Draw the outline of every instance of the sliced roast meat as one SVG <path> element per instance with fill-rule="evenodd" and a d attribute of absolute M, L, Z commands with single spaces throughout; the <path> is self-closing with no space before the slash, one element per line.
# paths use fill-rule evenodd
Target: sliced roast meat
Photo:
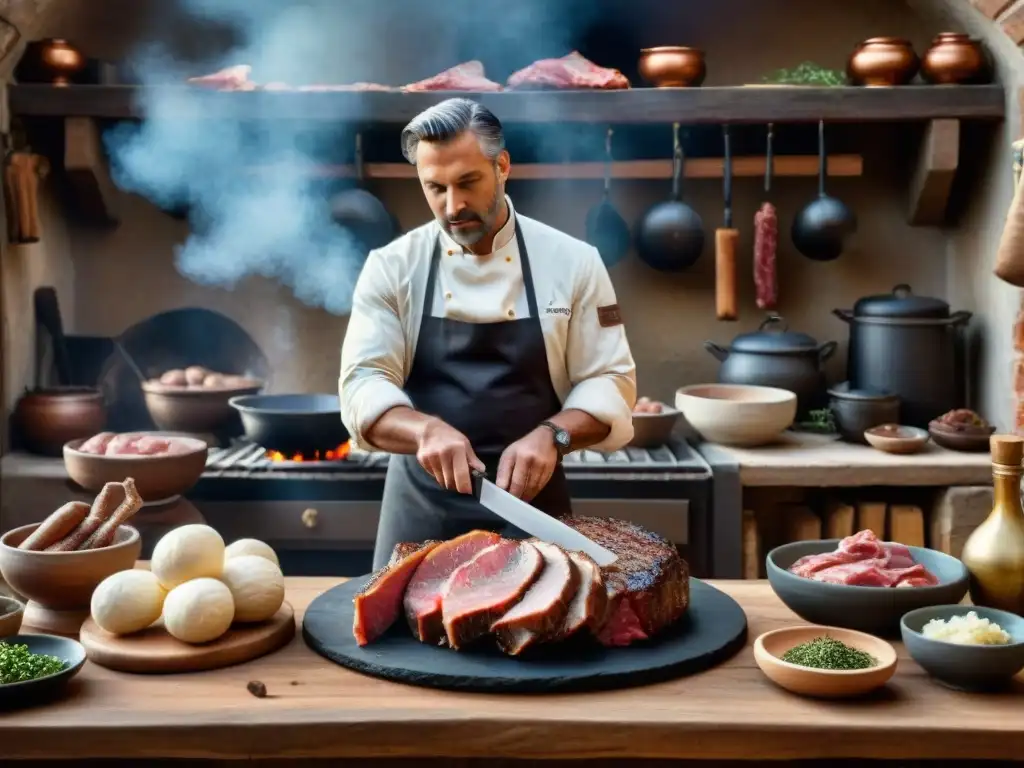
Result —
<path fill-rule="evenodd" d="M 634 641 L 649 638 L 676 621 L 685 613 L 689 603 L 689 569 L 673 544 L 659 535 L 627 521 L 609 518 L 570 517 L 563 520 L 566 524 L 613 552 L 617 557 L 616 562 L 603 570 L 609 603 L 605 621 L 596 634 L 600 643 L 611 646 L 628 645 Z"/>
<path fill-rule="evenodd" d="M 403 602 L 404 611 L 413 635 L 422 642 L 443 646 L 446 640 L 442 617 L 442 592 L 447 581 L 458 568 L 473 559 L 480 551 L 497 543 L 501 540 L 497 534 L 480 529 L 441 543 L 430 551 L 416 569 L 406 590 Z"/>
<path fill-rule="evenodd" d="M 554 641 L 567 639 L 583 629 L 589 628 L 596 633 L 603 626 L 608 603 L 608 597 L 604 580 L 600 567 L 587 555 L 581 552 L 568 552 L 569 557 L 578 575 L 578 586 L 569 604 L 567 612 L 561 625 L 549 640 Z"/>
<path fill-rule="evenodd" d="M 360 646 L 366 645 L 379 637 L 391 627 L 401 613 L 406 589 L 416 570 L 426 556 L 438 546 L 439 542 L 424 542 L 396 559 L 394 554 L 388 565 L 374 573 L 368 582 L 354 597 L 353 635 Z"/>
<path fill-rule="evenodd" d="M 452 573 L 442 597 L 442 612 L 443 624 L 449 646 L 455 649 L 461 648 L 488 634 L 493 623 L 521 600 L 543 569 L 544 561 L 537 547 L 524 541 L 502 540 L 476 553 L 475 557 Z"/>
<path fill-rule="evenodd" d="M 600 67 L 587 59 L 574 50 L 565 57 L 539 60 L 512 74 L 508 79 L 507 84 L 510 89 L 630 89 L 629 80 L 618 70 Z"/>
<path fill-rule="evenodd" d="M 483 64 L 478 59 L 462 63 L 426 79 L 403 86 L 402 90 L 409 92 L 440 91 L 471 91 L 482 92 L 503 90 L 501 85 L 486 78 Z"/>
<path fill-rule="evenodd" d="M 509 655 L 517 655 L 536 643 L 555 636 L 562 628 L 580 582 L 579 572 L 567 553 L 557 546 L 546 542 L 531 539 L 527 542 L 540 551 L 544 565 L 539 576 L 520 601 L 491 626 L 491 631 L 495 633 L 498 646 Z"/>
<path fill-rule="evenodd" d="M 432 545 L 440 544 L 441 540 L 429 540 L 422 542 L 401 542 L 395 545 L 388 564 L 392 565 L 422 548 L 428 545 Z"/>

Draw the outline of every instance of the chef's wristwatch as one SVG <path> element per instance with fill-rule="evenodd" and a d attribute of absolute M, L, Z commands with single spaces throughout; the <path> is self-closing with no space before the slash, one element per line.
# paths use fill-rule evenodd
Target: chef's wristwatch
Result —
<path fill-rule="evenodd" d="M 560 456 L 564 456 L 571 451 L 571 436 L 566 430 L 549 421 L 544 421 L 539 425 L 552 431 L 555 446 Z"/>

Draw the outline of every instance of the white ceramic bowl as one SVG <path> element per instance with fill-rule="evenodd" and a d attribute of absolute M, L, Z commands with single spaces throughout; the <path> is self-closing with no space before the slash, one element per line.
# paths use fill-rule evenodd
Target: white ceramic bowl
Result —
<path fill-rule="evenodd" d="M 771 443 L 794 422 L 797 408 L 797 398 L 794 392 L 778 388 L 744 385 L 716 384 L 700 384 L 677 389 L 675 404 L 689 424 L 707 441 L 731 446 L 752 447 Z"/>

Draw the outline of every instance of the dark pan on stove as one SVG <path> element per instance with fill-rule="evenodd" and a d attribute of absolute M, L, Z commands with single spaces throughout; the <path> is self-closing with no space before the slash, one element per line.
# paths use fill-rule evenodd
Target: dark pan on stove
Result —
<path fill-rule="evenodd" d="M 233 397 L 228 403 L 239 412 L 247 440 L 267 449 L 287 455 L 301 454 L 308 457 L 318 452 L 322 454 L 335 449 L 349 439 L 349 435 L 341 420 L 339 395 L 333 394 L 272 394 Z"/>

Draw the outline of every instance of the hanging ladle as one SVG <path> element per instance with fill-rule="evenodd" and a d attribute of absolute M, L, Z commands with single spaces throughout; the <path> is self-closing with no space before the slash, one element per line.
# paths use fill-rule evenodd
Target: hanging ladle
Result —
<path fill-rule="evenodd" d="M 799 252 L 807 258 L 818 261 L 829 261 L 838 258 L 842 253 L 846 238 L 857 230 L 857 220 L 852 210 L 841 201 L 826 194 L 825 181 L 827 174 L 827 158 L 824 136 L 824 121 L 819 121 L 818 139 L 819 159 L 819 197 L 804 207 L 795 217 L 791 231 L 792 241 Z"/>
<path fill-rule="evenodd" d="M 604 187 L 602 201 L 588 212 L 586 220 L 586 241 L 597 248 L 602 259 L 606 266 L 610 267 L 622 260 L 627 254 L 630 247 L 631 233 L 628 225 L 610 201 L 610 186 L 612 174 L 612 143 L 613 129 L 608 128 L 606 136 L 605 149 Z"/>

